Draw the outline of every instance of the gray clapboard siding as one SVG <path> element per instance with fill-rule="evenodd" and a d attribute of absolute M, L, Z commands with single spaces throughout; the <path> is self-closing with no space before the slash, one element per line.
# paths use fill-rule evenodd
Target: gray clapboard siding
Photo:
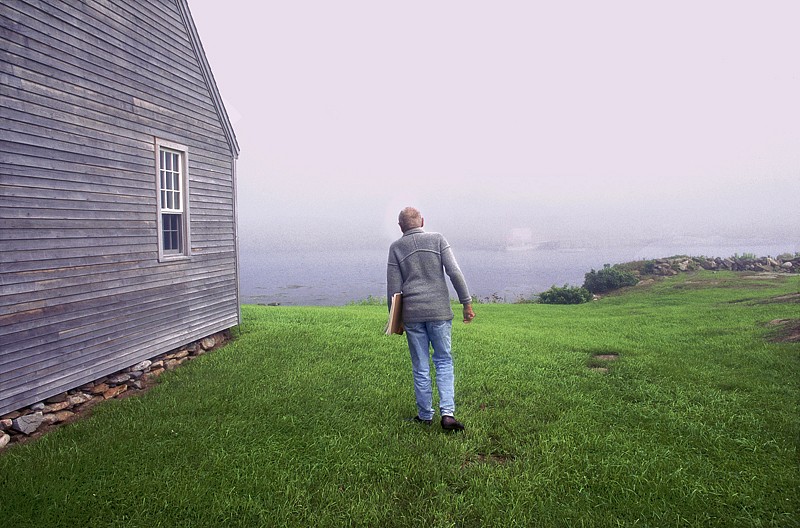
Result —
<path fill-rule="evenodd" d="M 141 352 L 125 347 L 117 327 L 93 328 L 94 332 L 91 339 L 84 337 L 79 346 L 66 345 L 66 349 L 56 355 L 42 352 L 26 361 L 9 362 L 1 366 L 11 379 L 4 382 L 4 391 L 17 389 L 20 393 L 26 391 L 26 376 L 43 377 L 47 375 L 54 377 L 73 374 L 65 366 L 84 367 L 98 358 L 98 354 L 102 353 L 104 360 L 109 351 L 107 346 L 111 342 L 122 342 L 122 347 L 117 347 L 116 352 L 134 353 L 138 356 Z M 125 327 L 125 340 L 135 338 L 147 344 L 147 336 L 153 325 L 159 324 L 164 315 L 134 318 Z M 223 298 L 216 306 L 212 304 L 190 314 L 193 318 L 186 317 L 181 319 L 183 330 L 193 322 L 201 320 L 206 323 L 217 314 L 217 308 L 230 299 Z M 61 333 L 53 335 L 59 339 L 68 339 L 68 334 Z M 34 361 L 37 366 L 35 371 L 25 368 Z"/>
<path fill-rule="evenodd" d="M 127 80 L 137 83 L 153 83 L 152 79 L 143 75 L 143 70 L 154 67 L 161 75 L 165 71 L 162 65 L 153 59 L 158 58 L 163 62 L 164 56 L 156 45 L 170 46 L 173 53 L 169 56 L 184 61 L 192 60 L 188 42 L 176 39 L 167 32 L 159 36 L 141 34 L 140 28 L 130 27 L 126 31 L 138 33 L 135 39 L 113 29 L 109 31 L 106 21 L 91 17 L 92 10 L 80 19 L 69 14 L 69 3 L 64 2 L 54 8 L 48 7 L 48 14 L 36 9 L 31 17 L 24 11 L 11 12 L 9 28 L 18 32 L 20 27 L 50 35 L 50 39 L 35 41 L 25 47 L 33 51 L 78 64 L 83 61 L 109 75 L 109 79 L 101 85 Z M 183 61 L 175 65 L 183 78 L 182 84 L 202 90 L 204 80 L 199 72 L 185 68 Z M 97 27 L 86 29 L 93 21 Z M 97 71 L 91 68 L 87 73 L 91 74 Z M 73 23 L 62 23 L 62 18 Z M 106 53 L 109 49 L 113 50 L 112 54 Z M 66 49 L 71 53 L 60 53 Z M 65 7 L 64 11 L 57 7 Z"/>
<path fill-rule="evenodd" d="M 235 179 L 236 141 L 184 0 L 22 0 L 5 2 L 0 17 L 0 74 L 3 119 L 0 135 L 0 413 L 32 403 L 239 323 Z M 192 247 L 188 258 L 159 262 L 155 145 L 156 138 L 188 147 L 188 209 Z"/>
<path fill-rule="evenodd" d="M 103 278 L 99 280 L 88 278 L 79 286 L 58 289 L 59 303 L 71 303 L 91 298 L 97 300 L 104 298 L 137 291 L 141 289 L 163 287 L 165 294 L 170 293 L 169 289 L 177 284 L 183 288 L 188 288 L 193 279 L 198 286 L 206 287 L 214 275 L 203 270 L 192 270 L 187 272 L 182 269 L 178 269 L 163 274 L 159 271 L 158 278 L 151 278 L 140 273 L 132 277 L 123 277 Z M 53 305 L 53 301 L 48 296 L 53 294 L 47 289 L 7 296 L 16 299 L 16 306 L 24 310 L 29 305 L 33 307 Z"/>
<path fill-rule="evenodd" d="M 68 326 L 54 326 L 45 334 L 33 331 L 21 336 L 38 343 L 35 352 L 31 354 L 25 354 L 14 346 L 8 346 L 8 353 L 0 365 L 3 370 L 3 379 L 15 369 L 24 367 L 32 363 L 37 364 L 38 371 L 51 366 L 62 365 L 73 357 L 82 357 L 90 350 L 92 345 L 105 343 L 110 339 L 119 338 L 122 326 L 126 333 L 139 328 L 144 329 L 160 322 L 164 310 L 163 306 L 153 306 L 148 309 L 144 306 L 138 310 L 129 310 L 124 317 L 119 314 L 76 327 L 76 323 L 90 321 L 86 318 L 82 321 L 70 320 Z M 193 311 L 205 310 L 215 314 L 217 305 L 225 304 L 231 297 L 221 297 L 211 302 L 203 303 L 201 308 Z M 222 295 L 225 286 L 220 283 L 219 287 L 212 284 L 211 289 Z M 8 381 L 3 385 L 14 386 L 14 381 Z M 123 309 L 122 314 L 126 313 Z"/>
<path fill-rule="evenodd" d="M 79 327 L 98 318 L 109 318 L 135 311 L 154 304 L 176 307 L 183 301 L 193 302 L 201 299 L 209 294 L 214 288 L 223 288 L 227 287 L 227 280 L 214 282 L 206 281 L 204 290 L 192 294 L 188 294 L 177 300 L 169 301 L 157 301 L 145 290 L 135 292 L 129 295 L 115 295 L 109 298 L 94 298 L 83 301 L 76 301 L 69 304 L 69 310 L 65 309 L 63 304 L 44 308 L 40 308 L 17 312 L 0 317 L 2 324 L 9 324 L 14 323 L 15 327 L 14 333 L 4 334 L 1 338 L 7 346 L 17 341 L 14 337 L 15 333 L 33 330 L 44 332 L 48 330 L 38 324 L 44 311 L 48 319 L 48 324 L 57 325 L 65 324 L 69 327 Z M 233 263 L 227 262 L 226 266 L 230 267 Z M 99 312 L 96 308 L 103 308 Z"/>

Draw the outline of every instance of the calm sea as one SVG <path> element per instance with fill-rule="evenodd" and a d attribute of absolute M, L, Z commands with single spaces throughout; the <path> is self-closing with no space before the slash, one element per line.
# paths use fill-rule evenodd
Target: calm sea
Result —
<path fill-rule="evenodd" d="M 582 286 L 585 274 L 592 269 L 601 269 L 603 265 L 682 254 L 728 257 L 738 253 L 751 253 L 762 256 L 798 251 L 800 247 L 790 244 L 754 245 L 745 246 L 697 246 L 682 248 L 668 245 L 581 250 L 456 250 L 456 256 L 473 295 L 485 298 L 491 297 L 508 302 L 530 297 L 555 285 Z M 310 251 L 266 251 L 242 250 L 240 268 L 242 302 L 247 304 L 316 305 L 343 305 L 373 297 L 384 297 L 388 249 L 314 252 Z"/>

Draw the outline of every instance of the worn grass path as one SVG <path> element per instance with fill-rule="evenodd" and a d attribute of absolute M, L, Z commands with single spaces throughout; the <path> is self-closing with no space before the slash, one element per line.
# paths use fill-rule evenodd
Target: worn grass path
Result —
<path fill-rule="evenodd" d="M 170 526 L 564 526 L 800 526 L 798 439 L 800 435 L 800 344 L 771 342 L 780 325 L 768 326 L 771 320 L 800 318 L 799 290 L 800 277 L 755 278 L 732 273 L 684 275 L 583 305 L 479 305 L 472 325 L 454 324 L 458 416 L 468 426 L 464 434 L 445 434 L 438 425 L 428 428 L 403 421 L 414 413 L 409 364 L 403 338 L 381 336 L 385 307 L 355 306 L 333 308 L 243 307 L 244 321 L 235 343 L 164 375 L 159 385 L 143 396 L 98 405 L 90 418 L 0 454 L 0 517 L 3 526 Z"/>

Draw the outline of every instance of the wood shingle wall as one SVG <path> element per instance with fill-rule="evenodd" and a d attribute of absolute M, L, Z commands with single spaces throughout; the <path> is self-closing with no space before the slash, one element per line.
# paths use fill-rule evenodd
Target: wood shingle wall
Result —
<path fill-rule="evenodd" d="M 3 0 L 0 22 L 0 289 L 0 414 L 30 404 L 234 325 L 239 323 L 235 199 L 235 160 L 239 150 L 201 50 L 184 0 Z M 156 139 L 187 146 L 191 248 L 189 258 L 159 261 L 159 243 L 155 145 Z"/>

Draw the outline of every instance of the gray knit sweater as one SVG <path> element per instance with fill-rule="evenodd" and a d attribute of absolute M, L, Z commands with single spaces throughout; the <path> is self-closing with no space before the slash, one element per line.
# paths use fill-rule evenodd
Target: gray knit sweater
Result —
<path fill-rule="evenodd" d="M 405 231 L 402 237 L 390 245 L 387 270 L 387 295 L 389 304 L 393 294 L 399 292 L 403 293 L 403 321 L 408 322 L 417 322 L 451 320 L 454 316 L 450 303 L 449 291 L 445 278 L 447 274 L 462 304 L 471 303 L 471 297 L 465 280 L 448 243 L 440 233 L 424 232 L 421 227 Z"/>

